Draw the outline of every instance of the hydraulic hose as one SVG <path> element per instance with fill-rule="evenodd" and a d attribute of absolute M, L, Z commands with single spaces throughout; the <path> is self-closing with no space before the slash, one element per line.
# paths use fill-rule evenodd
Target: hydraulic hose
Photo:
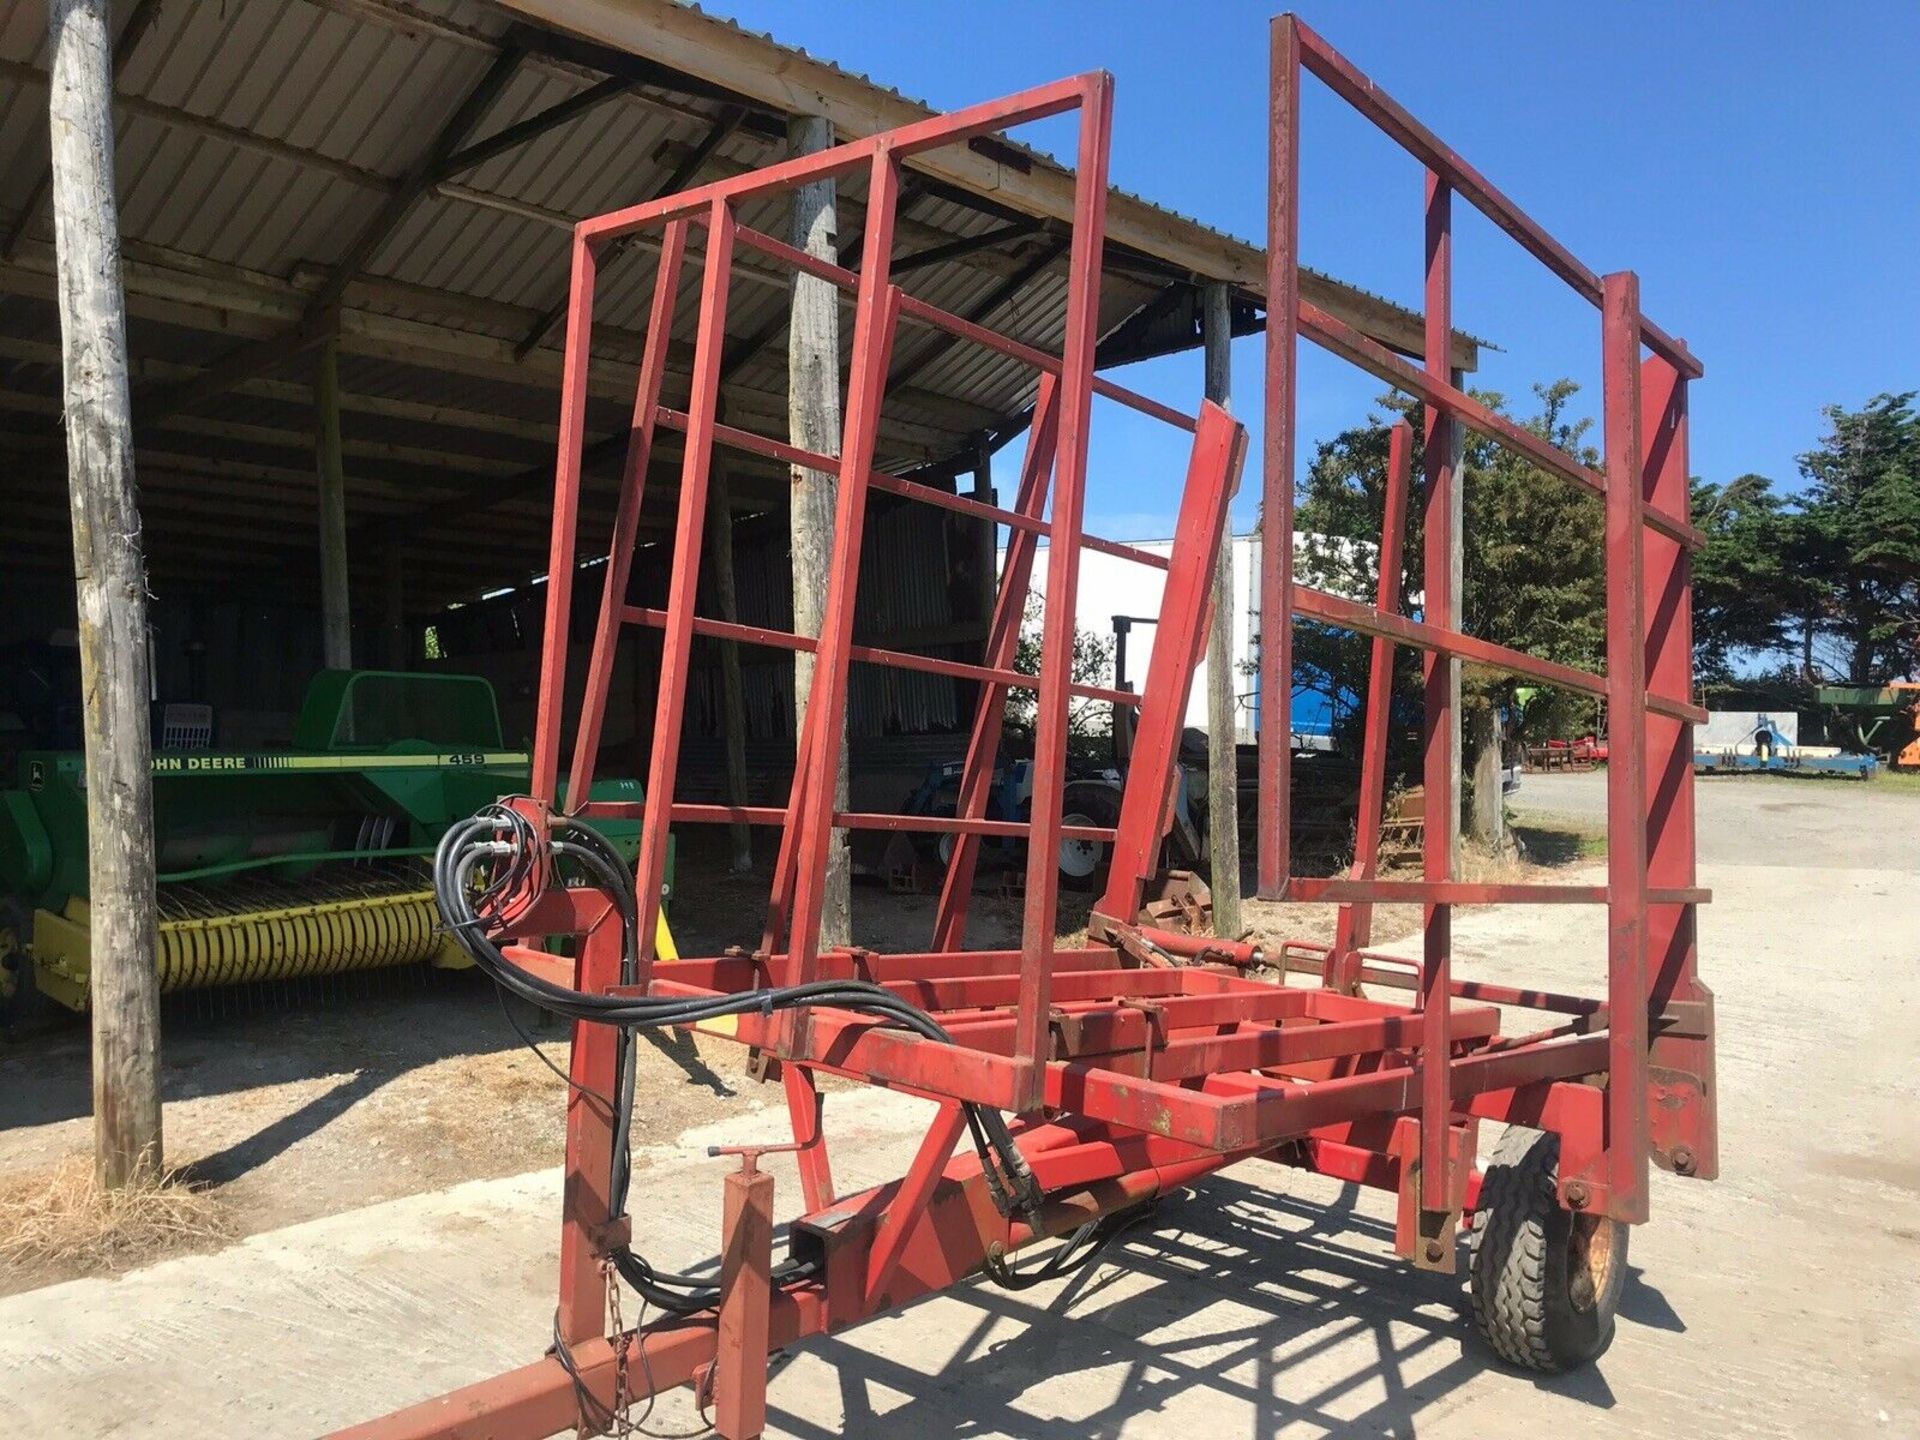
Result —
<path fill-rule="evenodd" d="M 634 985 L 639 977 L 639 909 L 633 875 L 604 836 L 580 820 L 555 816 L 545 845 L 528 817 L 507 805 L 494 805 L 447 829 L 433 857 L 433 887 L 447 930 L 503 991 L 577 1022 L 611 1025 L 620 1032 L 616 1059 L 610 1201 L 613 1214 L 624 1213 L 631 1174 L 630 1131 L 637 1079 L 633 1032 L 756 1012 L 764 1015 L 818 1004 L 869 1015 L 938 1043 L 952 1044 L 952 1038 L 931 1015 L 881 986 L 864 981 L 826 980 L 710 997 L 631 997 L 592 994 L 552 982 L 515 965 L 493 939 L 511 927 L 516 911 L 550 884 L 582 880 L 612 897 L 623 925 L 622 981 Z M 1036 1214 L 1042 1195 L 999 1110 L 969 1102 L 964 1108 L 988 1188 L 1002 1214 Z M 659 1271 L 628 1246 L 610 1255 L 623 1278 L 649 1302 L 674 1313 L 694 1313 L 719 1303 L 719 1288 L 711 1279 Z M 778 1285 L 807 1277 L 807 1268 L 788 1260 L 773 1273 Z"/>

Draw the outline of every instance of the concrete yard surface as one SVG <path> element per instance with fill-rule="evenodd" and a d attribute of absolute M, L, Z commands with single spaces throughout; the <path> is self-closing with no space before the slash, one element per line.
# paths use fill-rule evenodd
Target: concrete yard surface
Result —
<path fill-rule="evenodd" d="M 1652 1223 L 1635 1231 L 1617 1342 L 1593 1369 L 1546 1381 L 1499 1368 L 1471 1335 L 1461 1280 L 1415 1272 L 1391 1256 L 1391 1199 L 1255 1161 L 1178 1196 L 1079 1275 L 1016 1294 L 979 1281 L 782 1357 L 771 1386 L 772 1434 L 802 1440 L 831 1436 L 1102 1437 L 1447 1437 L 1909 1436 L 1920 1431 L 1920 944 L 1920 797 L 1864 795 L 1853 786 L 1756 779 L 1702 785 L 1703 972 L 1718 999 L 1723 1178 L 1712 1184 L 1655 1175 Z M 550 1335 L 558 1222 L 558 1173 L 550 1169 L 423 1193 L 308 1221 L 116 1277 L 69 1281 L 0 1299 L 0 1436 L 291 1437 L 319 1433 L 538 1358 Z M 689 1266 L 716 1249 L 723 1161 L 706 1158 L 706 1144 L 776 1137 L 785 1115 L 748 1084 L 730 1113 L 643 1149 L 632 1208 L 649 1258 Z M 1463 911 L 1455 921 L 1459 973 L 1597 994 L 1604 982 L 1601 913 L 1561 907 Z M 861 1089 L 829 1097 L 836 1177 L 849 1190 L 897 1175 L 925 1121 L 920 1101 Z M 1605 783 L 1597 774 L 1522 789 L 1519 808 L 1582 810 Z M 644 1424 L 647 1434 L 699 1434 L 702 1422 L 685 1391 L 662 1396 Z M 798 1201 L 792 1167 L 772 1162 L 783 1214 Z"/>

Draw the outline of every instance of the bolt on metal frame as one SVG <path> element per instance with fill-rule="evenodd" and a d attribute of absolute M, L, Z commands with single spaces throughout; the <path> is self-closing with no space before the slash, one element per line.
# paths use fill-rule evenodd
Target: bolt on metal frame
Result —
<path fill-rule="evenodd" d="M 804 1209 L 787 1242 L 809 1278 L 773 1282 L 773 1180 L 750 1151 L 723 1188 L 720 1305 L 608 1335 L 606 1253 L 633 1230 L 610 1206 L 615 1040 L 607 1027 L 577 1026 L 572 1059 L 556 1340 L 566 1351 L 346 1433 L 360 1437 L 511 1437 L 603 1428 L 610 1406 L 686 1382 L 712 1401 L 719 1434 L 740 1440 L 764 1425 L 768 1353 L 958 1283 L 994 1260 L 1254 1156 L 1396 1193 L 1396 1248 L 1425 1268 L 1451 1270 L 1453 1226 L 1479 1204 L 1474 1144 L 1482 1117 L 1558 1131 L 1570 1198 L 1630 1220 L 1649 1143 L 1682 1173 L 1713 1174 L 1710 998 L 1694 977 L 1690 766 L 1671 769 L 1668 750 L 1684 751 L 1689 643 L 1685 529 L 1641 524 L 1686 508 L 1684 370 L 1672 360 L 1645 385 L 1647 452 L 1631 432 L 1643 424 L 1632 287 L 1609 280 L 1609 474 L 1594 477 L 1550 447 L 1553 471 L 1609 495 L 1610 615 L 1630 651 L 1652 634 L 1646 678 L 1618 663 L 1604 680 L 1460 636 L 1430 587 L 1425 619 L 1403 617 L 1386 573 L 1373 608 L 1291 584 L 1288 544 L 1268 545 L 1265 616 L 1319 618 L 1376 636 L 1361 823 L 1378 831 L 1391 644 L 1486 661 L 1608 697 L 1642 759 L 1621 769 L 1614 807 L 1654 817 L 1636 874 L 1624 845 L 1606 886 L 1475 886 L 1452 879 L 1446 853 L 1429 850 L 1425 881 L 1380 882 L 1364 857 L 1347 879 L 1290 882 L 1288 896 L 1346 902 L 1336 946 L 1287 945 L 1275 959 L 1321 983 L 1271 985 L 1236 972 L 1261 956 L 1247 943 L 1172 934 L 1133 922 L 1167 827 L 1180 725 L 1206 638 L 1212 575 L 1245 448 L 1245 432 L 1217 405 L 1188 416 L 1098 377 L 1093 373 L 1112 82 L 1096 72 L 583 222 L 575 234 L 543 665 L 529 819 L 545 824 L 557 801 L 596 263 L 602 248 L 644 229 L 661 233 L 659 264 L 568 794 L 588 795 L 619 631 L 629 623 L 661 630 L 664 649 L 645 802 L 578 804 L 577 815 L 642 819 L 639 984 L 622 986 L 620 917 L 600 892 L 555 886 L 525 898 L 507 956 L 536 975 L 594 993 L 714 997 L 826 977 L 876 982 L 936 1016 L 953 1041 L 942 1045 L 842 1009 L 740 1014 L 694 1027 L 759 1048 L 778 1062 L 794 1133 L 800 1175 Z M 1064 346 L 1050 355 L 909 297 L 888 275 L 902 165 L 916 153 L 1073 110 L 1081 125 Z M 1039 372 L 1034 422 L 1013 508 L 1001 509 L 875 470 L 873 460 L 892 339 L 906 321 L 1027 361 Z M 718 408 L 729 265 L 743 245 L 852 292 L 856 309 L 841 454 L 821 455 L 721 423 Z M 700 617 L 695 605 L 709 471 L 717 444 L 839 475 L 826 616 L 818 639 Z M 1013 534 L 980 665 L 853 643 L 863 520 L 875 490 L 1007 526 Z M 815 673 L 786 807 L 685 804 L 674 796 L 690 651 L 695 635 L 813 653 Z M 849 667 L 897 665 L 980 685 L 954 817 L 837 812 L 833 802 Z M 1296 328 L 1418 388 L 1435 419 L 1501 427 L 1442 378 L 1412 368 L 1298 300 L 1292 230 L 1299 55 L 1343 67 L 1308 31 L 1283 18 L 1276 39 L 1276 254 L 1270 330 L 1287 359 L 1270 378 L 1268 506 L 1290 525 L 1291 353 Z M 825 841 L 835 827 L 953 833 L 957 842 L 926 952 L 891 954 L 818 947 Z M 1516 898 L 1611 905 L 1613 984 L 1605 1002 L 1453 979 L 1445 961 L 1449 904 Z M 757 948 L 655 965 L 653 940 L 670 826 L 743 822 L 783 827 L 767 917 Z M 1194 439 L 1172 554 L 1163 558 L 1083 533 L 1087 438 L 1096 393 L 1189 431 Z M 1091 547 L 1167 571 L 1150 673 L 1140 694 L 1073 685 L 1069 674 L 1078 554 Z M 818 1073 L 895 1087 L 938 1101 L 938 1111 L 903 1178 L 852 1195 L 835 1191 Z M 1139 728 L 1114 829 L 1061 824 L 1068 699 L 1078 694 L 1139 706 Z M 739 223 L 736 207 L 820 177 L 865 171 L 869 214 L 858 271 L 813 257 Z M 664 428 L 683 437 L 678 517 L 666 608 L 626 602 L 652 440 Z M 966 951 L 967 910 L 981 838 L 1016 835 L 1029 839 L 1021 948 Z M 1031 823 L 986 819 L 1004 698 L 1017 685 L 1040 692 Z M 1017 1113 L 1012 1133 L 1045 1198 L 1036 1212 L 1007 1215 L 966 1147 L 964 1101 Z M 1084 945 L 1058 945 L 1056 852 L 1062 836 L 1110 841 L 1113 861 Z M 659 403 L 682 273 L 696 231 L 704 241 L 691 396 L 684 413 Z M 1429 905 L 1428 959 L 1409 963 L 1366 950 L 1371 903 L 1410 897 Z M 1437 148 L 1428 210 L 1440 305 L 1429 305 L 1429 347 L 1445 366 L 1445 195 L 1461 171 Z M 1011 669 L 1040 537 L 1051 545 L 1040 676 Z M 1535 1033 L 1502 1037 L 1497 1006 L 1529 1006 L 1567 1019 Z M 1390 517 L 1409 505 L 1411 434 L 1394 442 Z M 1430 461 L 1426 504 L 1452 480 Z M 1660 782 L 1649 799 L 1644 750 L 1652 742 Z M 551 935 L 578 936 L 571 956 L 545 949 Z M 1284 698 L 1265 733 L 1288 734 Z"/>

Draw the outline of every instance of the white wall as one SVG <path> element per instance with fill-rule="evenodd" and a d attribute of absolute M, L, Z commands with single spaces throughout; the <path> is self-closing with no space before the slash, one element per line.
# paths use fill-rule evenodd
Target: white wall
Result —
<path fill-rule="evenodd" d="M 1078 629 L 1104 637 L 1111 636 L 1113 615 L 1156 616 L 1160 609 L 1167 573 L 1105 553 L 1082 550 L 1076 609 Z M 1233 536 L 1234 599 L 1232 629 L 1238 740 L 1248 743 L 1254 741 L 1252 703 L 1255 687 L 1254 677 L 1238 668 L 1255 657 L 1254 635 L 1257 631 L 1257 585 L 1259 542 L 1256 535 Z M 1128 637 L 1127 678 L 1137 690 L 1144 684 L 1158 626 L 1135 624 Z M 1205 729 L 1207 725 L 1207 660 L 1203 658 L 1195 673 L 1187 709 L 1187 725 Z M 1033 593 L 1045 595 L 1049 551 L 1043 543 L 1034 560 Z M 1172 540 L 1127 542 L 1137 548 L 1161 556 L 1170 555 Z M 998 558 L 1004 568 L 1005 549 Z"/>

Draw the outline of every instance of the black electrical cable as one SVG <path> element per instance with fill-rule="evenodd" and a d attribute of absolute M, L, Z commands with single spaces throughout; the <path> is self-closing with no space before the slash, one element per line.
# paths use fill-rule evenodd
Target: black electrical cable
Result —
<path fill-rule="evenodd" d="M 551 883 L 568 883 L 563 861 L 582 879 L 613 897 L 623 925 L 622 980 L 630 985 L 639 979 L 639 909 L 633 875 L 606 838 L 581 821 L 557 816 L 545 845 L 527 816 L 509 806 L 496 804 L 447 829 L 433 857 L 433 885 L 448 930 L 480 967 L 506 992 L 579 1022 L 613 1025 L 620 1032 L 613 1111 L 612 1212 L 624 1214 L 631 1170 L 630 1129 L 635 1093 L 634 1030 L 689 1025 L 724 1016 L 823 1005 L 868 1014 L 938 1042 L 952 1044 L 951 1036 L 929 1014 L 878 985 L 859 981 L 826 980 L 728 995 L 686 998 L 594 995 L 554 983 L 517 967 L 491 939 L 508 928 L 521 907 Z M 1039 1188 L 1000 1111 L 970 1103 L 964 1108 L 990 1193 L 1003 1214 L 1036 1213 Z M 673 1313 L 693 1313 L 717 1305 L 721 1291 L 711 1279 L 658 1271 L 630 1247 L 619 1247 L 609 1258 L 644 1300 Z M 810 1274 L 810 1266 L 788 1260 L 774 1270 L 775 1284 L 789 1284 Z"/>

